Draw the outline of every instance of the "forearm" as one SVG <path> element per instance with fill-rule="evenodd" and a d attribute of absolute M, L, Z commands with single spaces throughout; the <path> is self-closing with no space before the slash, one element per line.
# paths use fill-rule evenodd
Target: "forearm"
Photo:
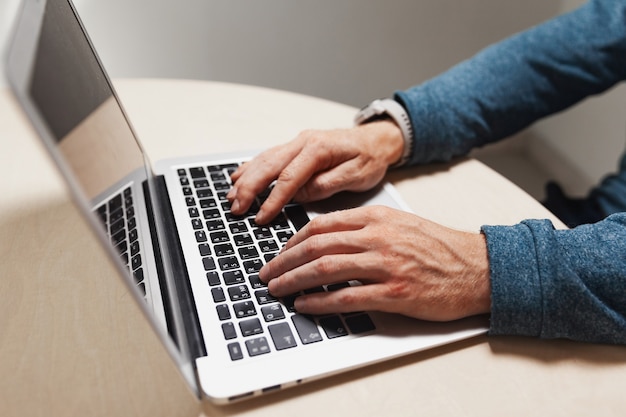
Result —
<path fill-rule="evenodd" d="M 471 149 L 508 136 L 526 127 L 538 119 L 561 110 L 590 95 L 600 93 L 626 77 L 626 2 L 599 0 L 496 44 L 439 76 L 421 85 L 396 93 L 396 99 L 404 105 L 411 118 L 414 134 L 414 150 L 411 164 L 450 160 L 454 156 L 466 154 Z"/>
<path fill-rule="evenodd" d="M 483 231 L 486 237 L 490 263 L 491 285 L 491 334 L 498 335 L 502 334 L 536 336 L 547 338 L 564 338 L 590 342 L 626 344 L 626 254 L 626 214 L 617 214 L 599 223 L 583 226 L 570 230 L 554 230 L 549 221 L 530 220 L 514 226 L 484 226 Z"/>

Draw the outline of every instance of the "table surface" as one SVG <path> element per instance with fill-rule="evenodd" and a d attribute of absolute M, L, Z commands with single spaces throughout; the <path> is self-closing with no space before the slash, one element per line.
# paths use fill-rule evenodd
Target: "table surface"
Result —
<path fill-rule="evenodd" d="M 0 91 L 0 237 L 0 405 L 1 416 L 71 415 L 137 416 L 214 416 L 350 415 L 369 416 L 436 415 L 440 416 L 537 415 L 564 416 L 587 415 L 623 415 L 626 404 L 622 389 L 626 384 L 626 349 L 619 347 L 513 337 L 478 337 L 324 379 L 267 396 L 227 406 L 217 406 L 195 399 L 167 354 L 120 282 L 110 277 L 116 273 L 72 203 L 64 184 L 8 92 Z M 166 157 L 204 154 L 266 147 L 289 140 L 302 129 L 351 126 L 354 108 L 320 99 L 255 87 L 212 82 L 169 80 L 118 80 L 114 84 L 152 161 Z M 513 224 L 525 218 L 555 218 L 538 203 L 506 179 L 475 160 L 465 159 L 450 163 L 395 172 L 388 176 L 416 214 L 458 229 L 477 231 L 482 224 Z"/>

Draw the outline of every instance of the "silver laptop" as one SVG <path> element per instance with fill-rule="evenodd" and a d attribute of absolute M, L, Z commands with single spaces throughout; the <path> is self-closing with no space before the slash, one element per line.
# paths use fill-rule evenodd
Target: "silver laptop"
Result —
<path fill-rule="evenodd" d="M 445 324 L 424 322 L 396 315 L 368 312 L 314 317 L 298 314 L 293 307 L 295 295 L 277 300 L 257 278 L 260 267 L 278 253 L 283 244 L 314 216 L 333 210 L 375 203 L 407 210 L 389 183 L 362 194 L 345 193 L 318 204 L 303 206 L 289 203 L 271 225 L 261 226 L 254 223 L 254 214 L 264 195 L 245 217 L 232 215 L 225 196 L 230 187 L 230 173 L 251 155 L 223 155 L 162 161 L 150 164 L 70 0 L 25 0 L 7 56 L 7 76 L 17 98 L 67 182 L 75 201 L 119 270 L 119 275 L 136 299 L 193 390 L 200 396 L 222 404 L 274 391 L 340 372 L 485 333 L 487 320 L 482 316 Z M 308 291 L 337 291 L 358 281 L 314 288 Z"/>

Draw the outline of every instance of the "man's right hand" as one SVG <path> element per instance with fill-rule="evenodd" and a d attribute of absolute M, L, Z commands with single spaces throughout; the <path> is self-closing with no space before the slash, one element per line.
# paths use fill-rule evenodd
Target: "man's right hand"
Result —
<path fill-rule="evenodd" d="M 261 207 L 256 217 L 256 223 L 264 224 L 272 220 L 280 211 L 284 205 L 293 199 L 299 202 L 306 202 L 324 199 L 341 191 L 365 191 L 373 187 L 381 181 L 388 167 L 400 159 L 403 148 L 402 133 L 395 123 L 385 120 L 358 126 L 348 129 L 326 130 L 306 130 L 288 143 L 269 149 L 243 165 L 231 175 L 234 185 L 227 197 L 231 203 L 233 214 L 244 214 L 250 207 L 256 196 L 276 181 L 270 194 Z"/>

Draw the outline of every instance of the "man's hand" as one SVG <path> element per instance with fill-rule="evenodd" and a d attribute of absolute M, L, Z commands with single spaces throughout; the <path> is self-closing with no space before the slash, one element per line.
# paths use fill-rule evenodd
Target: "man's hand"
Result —
<path fill-rule="evenodd" d="M 227 197 L 232 204 L 232 213 L 243 214 L 248 210 L 257 195 L 265 190 L 276 180 L 272 192 L 261 207 L 256 219 L 256 223 L 263 224 L 274 218 L 286 203 L 293 199 L 300 202 L 306 202 L 323 199 L 341 191 L 364 191 L 373 187 L 382 180 L 388 167 L 400 158 L 403 146 L 402 133 L 395 123 L 388 121 L 379 121 L 348 129 L 324 131 L 311 130 L 303 132 L 289 143 L 275 147 L 262 153 L 251 161 L 241 166 L 231 177 L 234 184 Z"/>
<path fill-rule="evenodd" d="M 289 240 L 282 252 L 260 270 L 260 280 L 267 282 L 271 294 L 277 297 L 287 296 L 309 288 L 351 280 L 359 280 L 364 285 L 345 288 L 331 292 L 309 294 L 298 297 L 295 302 L 296 311 L 308 314 L 318 314 L 370 310 L 398 313 L 425 320 L 445 321 L 490 312 L 490 285 L 486 243 L 483 235 L 452 230 L 412 214 L 384 207 L 365 207 L 318 216 Z"/>

